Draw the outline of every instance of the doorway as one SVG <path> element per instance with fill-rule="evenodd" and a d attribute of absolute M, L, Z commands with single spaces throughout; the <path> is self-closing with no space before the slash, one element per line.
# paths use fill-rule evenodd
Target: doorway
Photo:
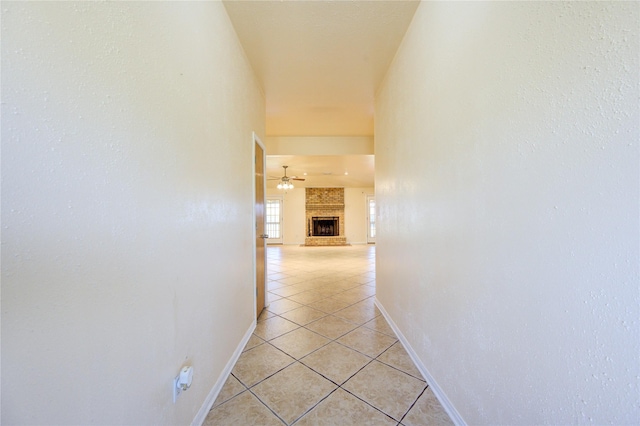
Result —
<path fill-rule="evenodd" d="M 256 319 L 261 314 L 265 306 L 266 268 L 266 240 L 268 236 L 265 232 L 265 198 L 266 186 L 265 171 L 266 159 L 264 146 L 255 133 L 253 134 L 254 167 L 254 206 L 255 228 L 255 249 L 254 254 L 256 298 Z"/>

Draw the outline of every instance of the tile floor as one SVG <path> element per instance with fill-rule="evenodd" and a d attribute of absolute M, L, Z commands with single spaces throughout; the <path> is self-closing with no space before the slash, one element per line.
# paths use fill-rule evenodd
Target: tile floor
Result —
<path fill-rule="evenodd" d="M 206 419 L 205 425 L 446 425 L 452 423 L 374 303 L 375 287 L 375 245 L 330 247 L 269 246 L 267 250 L 268 264 L 268 307 L 260 316 L 255 330 Z"/>

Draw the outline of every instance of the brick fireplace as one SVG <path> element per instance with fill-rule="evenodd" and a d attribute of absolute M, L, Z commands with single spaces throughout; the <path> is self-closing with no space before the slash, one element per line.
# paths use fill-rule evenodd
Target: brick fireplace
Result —
<path fill-rule="evenodd" d="M 346 245 L 346 239 L 344 231 L 344 188 L 306 188 L 306 197 L 305 246 L 331 246 Z"/>

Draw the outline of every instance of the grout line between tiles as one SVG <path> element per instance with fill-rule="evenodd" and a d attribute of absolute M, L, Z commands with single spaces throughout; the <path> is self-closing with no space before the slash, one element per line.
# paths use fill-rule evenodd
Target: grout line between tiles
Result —
<path fill-rule="evenodd" d="M 421 381 L 426 383 L 426 380 L 422 377 L 418 377 L 390 364 L 379 359 L 382 355 L 391 349 L 394 345 L 398 343 L 398 341 L 390 346 L 381 353 L 375 358 L 375 360 L 389 367 L 405 374 L 409 376 L 417 379 Z"/>
<path fill-rule="evenodd" d="M 320 404 L 339 389 L 340 388 L 339 386 L 335 388 L 324 397 L 320 399 L 317 403 L 310 408 L 292 422 L 291 425 L 295 425 L 295 423 L 296 423 L 309 413 L 316 407 Z"/>
<path fill-rule="evenodd" d="M 245 385 L 240 379 L 240 382 L 249 390 L 250 390 L 266 380 L 267 380 L 285 369 L 299 361 L 295 360 L 271 374 L 265 377 L 254 384 L 250 386 Z"/>
<path fill-rule="evenodd" d="M 420 397 L 425 393 L 429 386 L 427 384 L 422 391 L 411 405 L 406 411 L 399 421 L 400 424 L 415 405 Z"/>
<path fill-rule="evenodd" d="M 246 390 L 249 392 L 273 414 L 276 418 L 280 420 L 283 424 L 288 426 L 289 424 L 283 419 L 261 399 L 250 389 Z"/>
<path fill-rule="evenodd" d="M 341 389 L 346 392 L 378 411 L 388 417 L 395 422 L 399 421 L 397 420 L 377 407 L 366 401 L 348 390 L 340 386 Z"/>

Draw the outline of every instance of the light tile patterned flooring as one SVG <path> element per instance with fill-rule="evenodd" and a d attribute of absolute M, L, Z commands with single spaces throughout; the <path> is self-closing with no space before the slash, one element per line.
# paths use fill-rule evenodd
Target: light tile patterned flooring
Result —
<path fill-rule="evenodd" d="M 323 247 L 269 246 L 267 250 L 268 264 L 268 307 L 259 318 L 256 328 L 206 419 L 206 425 L 448 425 L 452 423 L 374 303 L 375 287 L 375 246 Z"/>

